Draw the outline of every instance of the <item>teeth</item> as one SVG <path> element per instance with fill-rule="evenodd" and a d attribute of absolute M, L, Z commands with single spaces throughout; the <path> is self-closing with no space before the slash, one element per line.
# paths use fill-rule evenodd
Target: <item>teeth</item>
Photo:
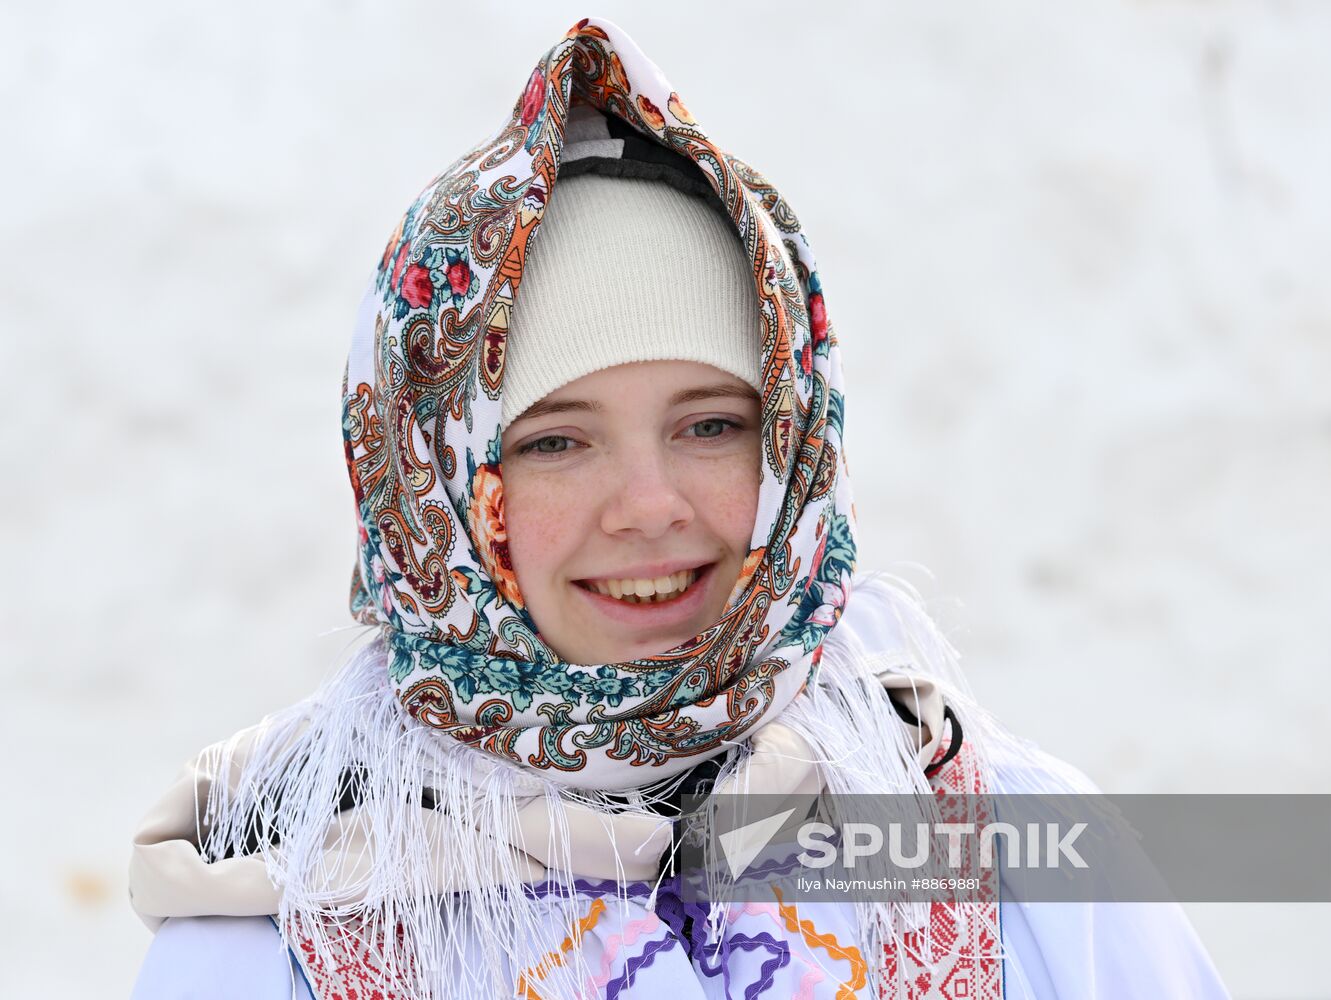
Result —
<path fill-rule="evenodd" d="M 631 579 L 588 581 L 588 588 L 598 593 L 616 598 L 629 603 L 655 603 L 670 599 L 687 589 L 696 579 L 696 570 L 684 570 L 673 574 L 652 579 Z"/>

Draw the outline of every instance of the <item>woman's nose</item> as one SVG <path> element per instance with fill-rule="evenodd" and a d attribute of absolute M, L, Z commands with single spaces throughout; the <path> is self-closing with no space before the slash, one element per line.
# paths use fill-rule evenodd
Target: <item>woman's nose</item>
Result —
<path fill-rule="evenodd" d="M 694 512 L 666 455 L 639 452 L 629 461 L 620 463 L 615 475 L 615 483 L 603 507 L 601 522 L 602 529 L 611 535 L 630 532 L 649 538 L 657 538 L 692 521 Z"/>

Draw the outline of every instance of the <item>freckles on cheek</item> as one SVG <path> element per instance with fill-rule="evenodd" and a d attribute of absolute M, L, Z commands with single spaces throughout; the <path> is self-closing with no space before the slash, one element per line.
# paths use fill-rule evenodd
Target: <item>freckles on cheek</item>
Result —
<path fill-rule="evenodd" d="M 747 546 L 756 520 L 759 486 L 759 475 L 756 469 L 733 463 L 723 469 L 711 470 L 711 474 L 704 478 L 700 485 L 705 492 L 707 508 L 711 513 L 710 519 L 732 542 Z"/>
<path fill-rule="evenodd" d="M 570 531 L 570 511 L 577 509 L 574 500 L 564 491 L 545 483 L 519 481 L 507 489 L 505 501 L 505 516 L 510 552 L 515 570 L 520 573 L 525 569 L 540 571 L 545 563 L 553 562 L 560 553 L 562 541 Z"/>

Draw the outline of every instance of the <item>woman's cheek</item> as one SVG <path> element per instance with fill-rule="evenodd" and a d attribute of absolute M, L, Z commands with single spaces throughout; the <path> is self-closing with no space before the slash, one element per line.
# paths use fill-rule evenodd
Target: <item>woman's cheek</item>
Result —
<path fill-rule="evenodd" d="M 521 475 L 514 475 L 515 482 L 506 490 L 505 513 L 510 553 L 520 588 L 525 593 L 551 574 L 552 569 L 558 562 L 571 533 L 572 521 L 568 515 L 570 499 L 556 484 L 531 480 Z"/>
<path fill-rule="evenodd" d="M 716 533 L 722 536 L 734 551 L 747 552 L 757 514 L 760 477 L 756 457 L 751 461 L 734 461 L 711 464 L 699 470 L 694 491 L 699 500 L 696 508 L 707 512 L 706 516 Z"/>

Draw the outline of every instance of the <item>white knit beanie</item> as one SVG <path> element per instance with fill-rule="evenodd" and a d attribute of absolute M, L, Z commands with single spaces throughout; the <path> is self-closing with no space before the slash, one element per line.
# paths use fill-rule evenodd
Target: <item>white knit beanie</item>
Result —
<path fill-rule="evenodd" d="M 514 304 L 507 336 L 501 418 L 504 429 L 532 404 L 565 384 L 591 372 L 620 364 L 653 360 L 685 360 L 706 363 L 738 377 L 760 391 L 761 325 L 750 261 L 731 220 L 699 197 L 662 181 L 587 173 L 558 178 L 534 239 Z"/>

